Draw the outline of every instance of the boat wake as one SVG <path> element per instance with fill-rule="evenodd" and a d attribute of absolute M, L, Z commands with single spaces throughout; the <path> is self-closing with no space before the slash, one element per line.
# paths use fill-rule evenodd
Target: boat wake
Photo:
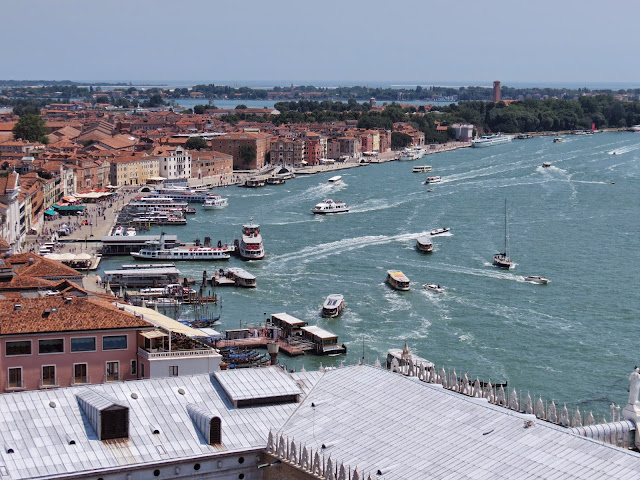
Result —
<path fill-rule="evenodd" d="M 505 270 L 499 269 L 489 262 L 484 262 L 483 265 L 487 267 L 493 267 L 490 269 L 480 269 L 465 267 L 457 265 L 442 263 L 439 264 L 435 263 L 430 263 L 428 267 L 431 270 L 437 270 L 466 275 L 493 278 L 502 280 L 519 281 L 518 279 L 524 277 L 510 273 L 509 270 Z"/>
<path fill-rule="evenodd" d="M 405 203 L 405 201 L 401 201 L 393 203 L 389 203 L 387 200 L 381 199 L 371 199 L 373 200 L 368 200 L 361 204 L 355 207 L 350 207 L 350 213 L 362 213 L 366 212 L 383 210 L 397 207 Z"/>
<path fill-rule="evenodd" d="M 620 155 L 634 151 L 640 148 L 640 145 L 630 145 L 632 146 L 627 146 L 623 147 L 607 152 L 610 155 Z"/>

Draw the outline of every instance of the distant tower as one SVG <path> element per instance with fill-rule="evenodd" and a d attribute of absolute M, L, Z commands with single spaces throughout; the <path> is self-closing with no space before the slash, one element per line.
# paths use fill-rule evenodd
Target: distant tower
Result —
<path fill-rule="evenodd" d="M 376 105 L 376 99 L 373 97 L 371 97 L 369 103 L 370 103 L 370 107 L 375 107 Z"/>
<path fill-rule="evenodd" d="M 497 80 L 493 82 L 493 102 L 496 103 L 500 102 L 501 100 L 500 81 Z"/>

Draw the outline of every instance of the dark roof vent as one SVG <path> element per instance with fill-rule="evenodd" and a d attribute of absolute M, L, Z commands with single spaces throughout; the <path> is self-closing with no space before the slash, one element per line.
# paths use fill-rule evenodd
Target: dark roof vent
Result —
<path fill-rule="evenodd" d="M 83 390 L 76 394 L 76 396 L 80 407 L 100 440 L 105 440 L 123 438 L 128 438 L 129 426 L 129 407 L 118 403 L 104 394 L 89 390 Z"/>
<path fill-rule="evenodd" d="M 29 265 L 34 265 L 35 261 L 36 260 L 32 257 L 29 257 L 28 262 Z"/>
<path fill-rule="evenodd" d="M 64 303 L 66 304 L 70 304 L 72 301 L 73 297 L 65 297 L 64 299 Z"/>
<path fill-rule="evenodd" d="M 19 303 L 15 303 L 17 304 L 14 304 L 14 311 L 21 311 L 22 307 L 23 306 Z"/>

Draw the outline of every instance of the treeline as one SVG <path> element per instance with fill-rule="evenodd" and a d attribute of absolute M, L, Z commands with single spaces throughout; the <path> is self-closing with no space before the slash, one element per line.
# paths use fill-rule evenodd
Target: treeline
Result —
<path fill-rule="evenodd" d="M 171 92 L 167 90 L 165 93 L 174 98 L 189 97 L 191 91 L 203 93 L 206 98 L 217 98 L 226 96 L 230 98 L 233 97 L 239 97 L 245 99 L 268 99 L 268 90 L 264 89 L 254 89 L 247 87 L 242 87 L 236 88 L 227 86 L 210 84 L 206 85 L 202 84 L 194 85 L 190 91 L 188 88 L 176 88 Z"/>

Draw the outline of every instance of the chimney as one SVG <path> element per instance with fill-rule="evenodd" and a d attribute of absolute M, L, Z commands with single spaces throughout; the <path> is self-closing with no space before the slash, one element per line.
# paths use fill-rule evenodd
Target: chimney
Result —
<path fill-rule="evenodd" d="M 64 304 L 70 304 L 72 302 L 72 298 L 74 297 L 65 297 L 64 300 Z"/>
<path fill-rule="evenodd" d="M 28 262 L 29 265 L 33 265 L 35 262 L 34 258 L 33 257 L 29 257 Z"/>
<path fill-rule="evenodd" d="M 14 311 L 21 311 L 22 308 L 21 304 L 17 303 L 15 304 L 14 305 Z"/>

